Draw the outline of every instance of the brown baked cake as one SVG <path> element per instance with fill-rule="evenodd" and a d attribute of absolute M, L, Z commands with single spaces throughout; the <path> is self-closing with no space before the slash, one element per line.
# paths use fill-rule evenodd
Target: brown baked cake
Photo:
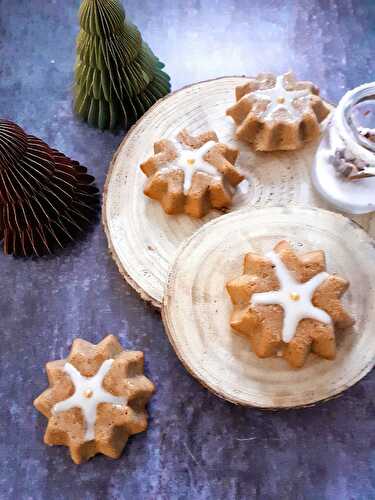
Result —
<path fill-rule="evenodd" d="M 333 359 L 336 353 L 335 328 L 343 329 L 352 326 L 354 321 L 341 305 L 340 298 L 350 285 L 346 280 L 335 275 L 331 275 L 326 272 L 325 255 L 323 251 L 315 251 L 297 255 L 286 241 L 280 241 L 271 252 L 263 256 L 249 252 L 244 259 L 244 274 L 226 285 L 234 307 L 230 322 L 232 328 L 249 339 L 252 349 L 258 357 L 264 358 L 278 355 L 284 357 L 290 365 L 296 368 L 302 367 L 310 351 L 326 359 Z"/>
<path fill-rule="evenodd" d="M 144 191 L 145 195 L 160 202 L 166 214 L 174 214 L 185 213 L 196 218 L 200 218 L 207 214 L 211 208 L 220 209 L 228 208 L 231 204 L 234 188 L 245 178 L 235 167 L 238 151 L 218 142 L 218 138 L 215 132 L 209 131 L 194 137 L 183 129 L 178 135 L 176 140 L 162 140 L 154 144 L 154 155 L 141 165 L 142 170 L 148 178 Z"/>
<path fill-rule="evenodd" d="M 330 112 L 329 108 L 319 96 L 319 89 L 310 82 L 304 81 L 297 81 L 292 72 L 290 72 L 283 75 L 277 76 L 270 74 L 260 74 L 254 78 L 250 78 L 247 83 L 235 88 L 236 104 L 229 108 L 226 113 L 233 118 L 237 126 L 236 131 L 237 138 L 253 144 L 258 151 L 294 150 L 302 146 L 306 142 L 316 138 L 320 133 L 320 123 Z"/>
<path fill-rule="evenodd" d="M 46 368 L 49 386 L 34 402 L 34 406 L 49 420 L 44 440 L 47 445 L 64 445 L 69 447 L 72 460 L 78 464 L 100 453 L 112 458 L 117 458 L 121 455 L 129 436 L 147 430 L 147 414 L 144 407 L 154 391 L 154 385 L 143 374 L 144 357 L 142 352 L 125 351 L 113 335 L 109 335 L 96 345 L 80 339 L 75 340 L 68 358 L 47 363 Z"/>

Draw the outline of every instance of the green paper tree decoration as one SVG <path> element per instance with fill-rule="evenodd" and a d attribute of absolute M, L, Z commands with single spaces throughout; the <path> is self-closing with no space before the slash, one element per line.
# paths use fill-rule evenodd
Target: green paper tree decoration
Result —
<path fill-rule="evenodd" d="M 161 69 L 165 66 L 158 60 L 143 40 L 138 29 L 125 18 L 125 11 L 118 0 L 83 0 L 79 13 L 81 29 L 77 41 L 77 59 L 75 77 L 75 112 L 91 125 L 103 129 L 127 128 L 136 121 L 151 106 L 170 91 L 170 77 Z"/>

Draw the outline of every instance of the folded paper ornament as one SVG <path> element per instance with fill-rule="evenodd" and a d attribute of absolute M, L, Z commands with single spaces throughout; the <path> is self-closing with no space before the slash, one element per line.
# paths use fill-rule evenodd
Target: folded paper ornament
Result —
<path fill-rule="evenodd" d="M 52 149 L 40 139 L 26 134 L 24 130 L 14 123 L 6 120 L 0 120 L 0 239 L 3 243 L 4 253 L 19 256 L 40 256 L 51 253 L 59 247 L 64 247 L 68 242 L 77 238 L 96 219 L 100 201 L 98 189 L 94 185 L 95 178 L 87 174 L 87 169 L 56 150 Z"/>
<path fill-rule="evenodd" d="M 77 41 L 77 56 L 75 76 L 75 111 L 81 118 L 92 126 L 102 129 L 128 128 L 150 107 L 160 98 L 170 92 L 170 77 L 161 69 L 165 66 L 158 59 L 143 40 L 139 30 L 125 18 L 125 11 L 118 0 L 83 0 L 79 13 L 81 29 Z"/>

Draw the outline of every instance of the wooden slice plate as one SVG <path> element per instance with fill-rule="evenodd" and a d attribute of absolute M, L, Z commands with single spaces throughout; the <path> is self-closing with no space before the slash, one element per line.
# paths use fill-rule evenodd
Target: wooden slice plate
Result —
<path fill-rule="evenodd" d="M 231 119 L 225 115 L 225 110 L 233 103 L 235 86 L 245 83 L 246 77 L 226 77 L 192 85 L 169 95 L 152 107 L 127 135 L 112 161 L 106 183 L 104 195 L 103 216 L 104 227 L 108 238 L 109 248 L 122 274 L 144 299 L 152 302 L 156 307 L 160 307 L 169 270 L 179 245 L 205 223 L 219 216 L 222 212 L 212 211 L 205 219 L 195 220 L 184 215 L 170 216 L 165 214 L 158 203 L 145 197 L 142 189 L 146 178 L 138 166 L 153 152 L 153 143 L 161 138 L 173 138 L 184 127 L 194 134 L 213 128 L 221 141 L 240 149 L 239 166 L 252 184 L 247 195 L 236 194 L 232 211 L 249 206 L 283 206 L 291 203 L 325 207 L 325 203 L 319 199 L 312 189 L 309 176 L 310 169 L 317 146 L 316 141 L 296 152 L 256 153 L 249 147 L 234 139 L 234 125 Z M 360 219 L 366 225 L 369 217 Z"/>
<path fill-rule="evenodd" d="M 228 214 L 205 225 L 182 245 L 170 272 L 163 304 L 162 315 L 166 331 L 178 356 L 189 372 L 216 395 L 237 404 L 273 409 L 307 406 L 336 396 L 366 375 L 374 367 L 375 353 L 375 268 L 372 264 L 375 260 L 374 242 L 362 228 L 344 216 L 319 209 L 274 207 L 256 210 L 246 209 Z M 272 249 L 274 243 L 285 238 L 300 252 L 321 248 L 326 252 L 327 268 L 330 273 L 337 273 L 350 281 L 351 285 L 343 300 L 344 304 L 357 320 L 354 329 L 337 334 L 337 355 L 335 360 L 329 361 L 310 354 L 304 367 L 298 370 L 291 369 L 283 358 L 258 359 L 252 352 L 248 341 L 231 330 L 229 323 L 232 304 L 225 288 L 226 283 L 242 274 L 243 256 L 250 251 L 264 253 Z"/>

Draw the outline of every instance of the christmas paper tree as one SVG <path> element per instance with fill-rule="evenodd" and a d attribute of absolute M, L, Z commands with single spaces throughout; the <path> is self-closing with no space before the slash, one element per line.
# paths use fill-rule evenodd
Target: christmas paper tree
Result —
<path fill-rule="evenodd" d="M 118 0 L 83 0 L 79 12 L 81 30 L 78 36 L 75 92 L 75 112 L 91 125 L 103 129 L 127 128 L 132 124 L 151 106 L 160 98 L 170 91 L 170 80 L 168 75 L 162 71 L 163 65 L 144 42 L 138 29 L 126 19 L 124 9 Z"/>
<path fill-rule="evenodd" d="M 28 135 L 18 125 L 6 120 L 0 120 L 0 239 L 3 243 L 4 253 L 22 256 L 42 255 L 52 253 L 56 248 L 65 246 L 69 241 L 73 240 L 89 226 L 96 218 L 99 206 L 99 195 L 94 183 L 95 179 L 87 174 L 86 168 L 55 150 L 36 137 Z"/>

